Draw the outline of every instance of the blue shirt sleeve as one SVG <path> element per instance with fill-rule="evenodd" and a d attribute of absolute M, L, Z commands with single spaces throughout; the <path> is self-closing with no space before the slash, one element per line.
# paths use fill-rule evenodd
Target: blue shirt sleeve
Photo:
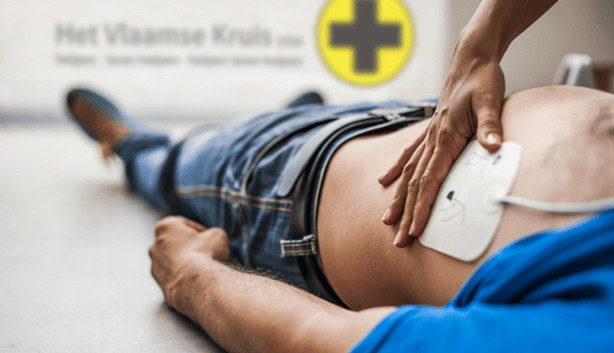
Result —
<path fill-rule="evenodd" d="M 489 305 L 485 304 L 459 309 L 451 307 L 441 308 L 410 306 L 402 307 L 379 323 L 370 334 L 354 347 L 353 352 L 477 352 L 574 352 L 611 352 L 614 347 L 614 309 L 611 305 L 607 311 L 597 305 L 579 305 L 560 299 L 537 305 Z"/>
<path fill-rule="evenodd" d="M 614 352 L 614 210 L 565 228 L 546 232 L 523 239 L 504 249 L 478 269 L 453 300 L 446 307 L 412 306 L 401 307 L 383 320 L 360 342 L 353 348 L 353 352 L 515 352 Z"/>

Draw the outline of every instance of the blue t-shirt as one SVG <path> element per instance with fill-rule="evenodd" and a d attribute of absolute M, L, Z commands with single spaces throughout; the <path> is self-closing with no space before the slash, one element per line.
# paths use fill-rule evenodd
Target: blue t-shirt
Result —
<path fill-rule="evenodd" d="M 380 322 L 373 331 L 354 347 L 353 352 L 524 352 L 614 352 L 614 211 L 609 211 L 568 227 L 545 232 L 522 239 L 502 250 L 478 269 L 450 303 L 441 308 L 425 306 L 403 306 Z"/>

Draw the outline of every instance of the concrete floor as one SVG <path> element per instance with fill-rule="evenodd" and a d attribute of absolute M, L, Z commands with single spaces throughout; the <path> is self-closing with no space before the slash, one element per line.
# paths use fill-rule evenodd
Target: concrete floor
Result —
<path fill-rule="evenodd" d="M 150 262 L 146 251 L 153 240 L 153 226 L 163 215 L 152 209 L 135 196 L 127 192 L 119 161 L 111 168 L 106 168 L 95 145 L 72 125 L 50 128 L 0 128 L 0 352 L 216 352 L 221 351 L 198 326 L 164 306 L 161 292 L 150 274 Z"/>

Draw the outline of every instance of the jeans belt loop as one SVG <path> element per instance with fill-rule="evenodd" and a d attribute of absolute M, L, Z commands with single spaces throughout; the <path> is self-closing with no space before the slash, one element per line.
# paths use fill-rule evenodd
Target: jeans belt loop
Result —
<path fill-rule="evenodd" d="M 281 256 L 284 257 L 293 257 L 302 256 L 317 255 L 317 248 L 314 234 L 309 234 L 298 240 L 280 240 Z"/>

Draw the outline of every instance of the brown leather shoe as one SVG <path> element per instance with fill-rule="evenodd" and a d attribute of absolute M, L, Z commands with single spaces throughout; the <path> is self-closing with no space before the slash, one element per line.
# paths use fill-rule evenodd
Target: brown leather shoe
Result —
<path fill-rule="evenodd" d="M 77 122 L 87 135 L 100 143 L 103 155 L 108 158 L 113 152 L 115 147 L 124 139 L 134 134 L 135 131 L 142 128 L 138 123 L 122 114 L 116 106 L 104 97 L 90 90 L 84 89 L 72 89 L 67 96 L 67 106 L 73 120 Z"/>

